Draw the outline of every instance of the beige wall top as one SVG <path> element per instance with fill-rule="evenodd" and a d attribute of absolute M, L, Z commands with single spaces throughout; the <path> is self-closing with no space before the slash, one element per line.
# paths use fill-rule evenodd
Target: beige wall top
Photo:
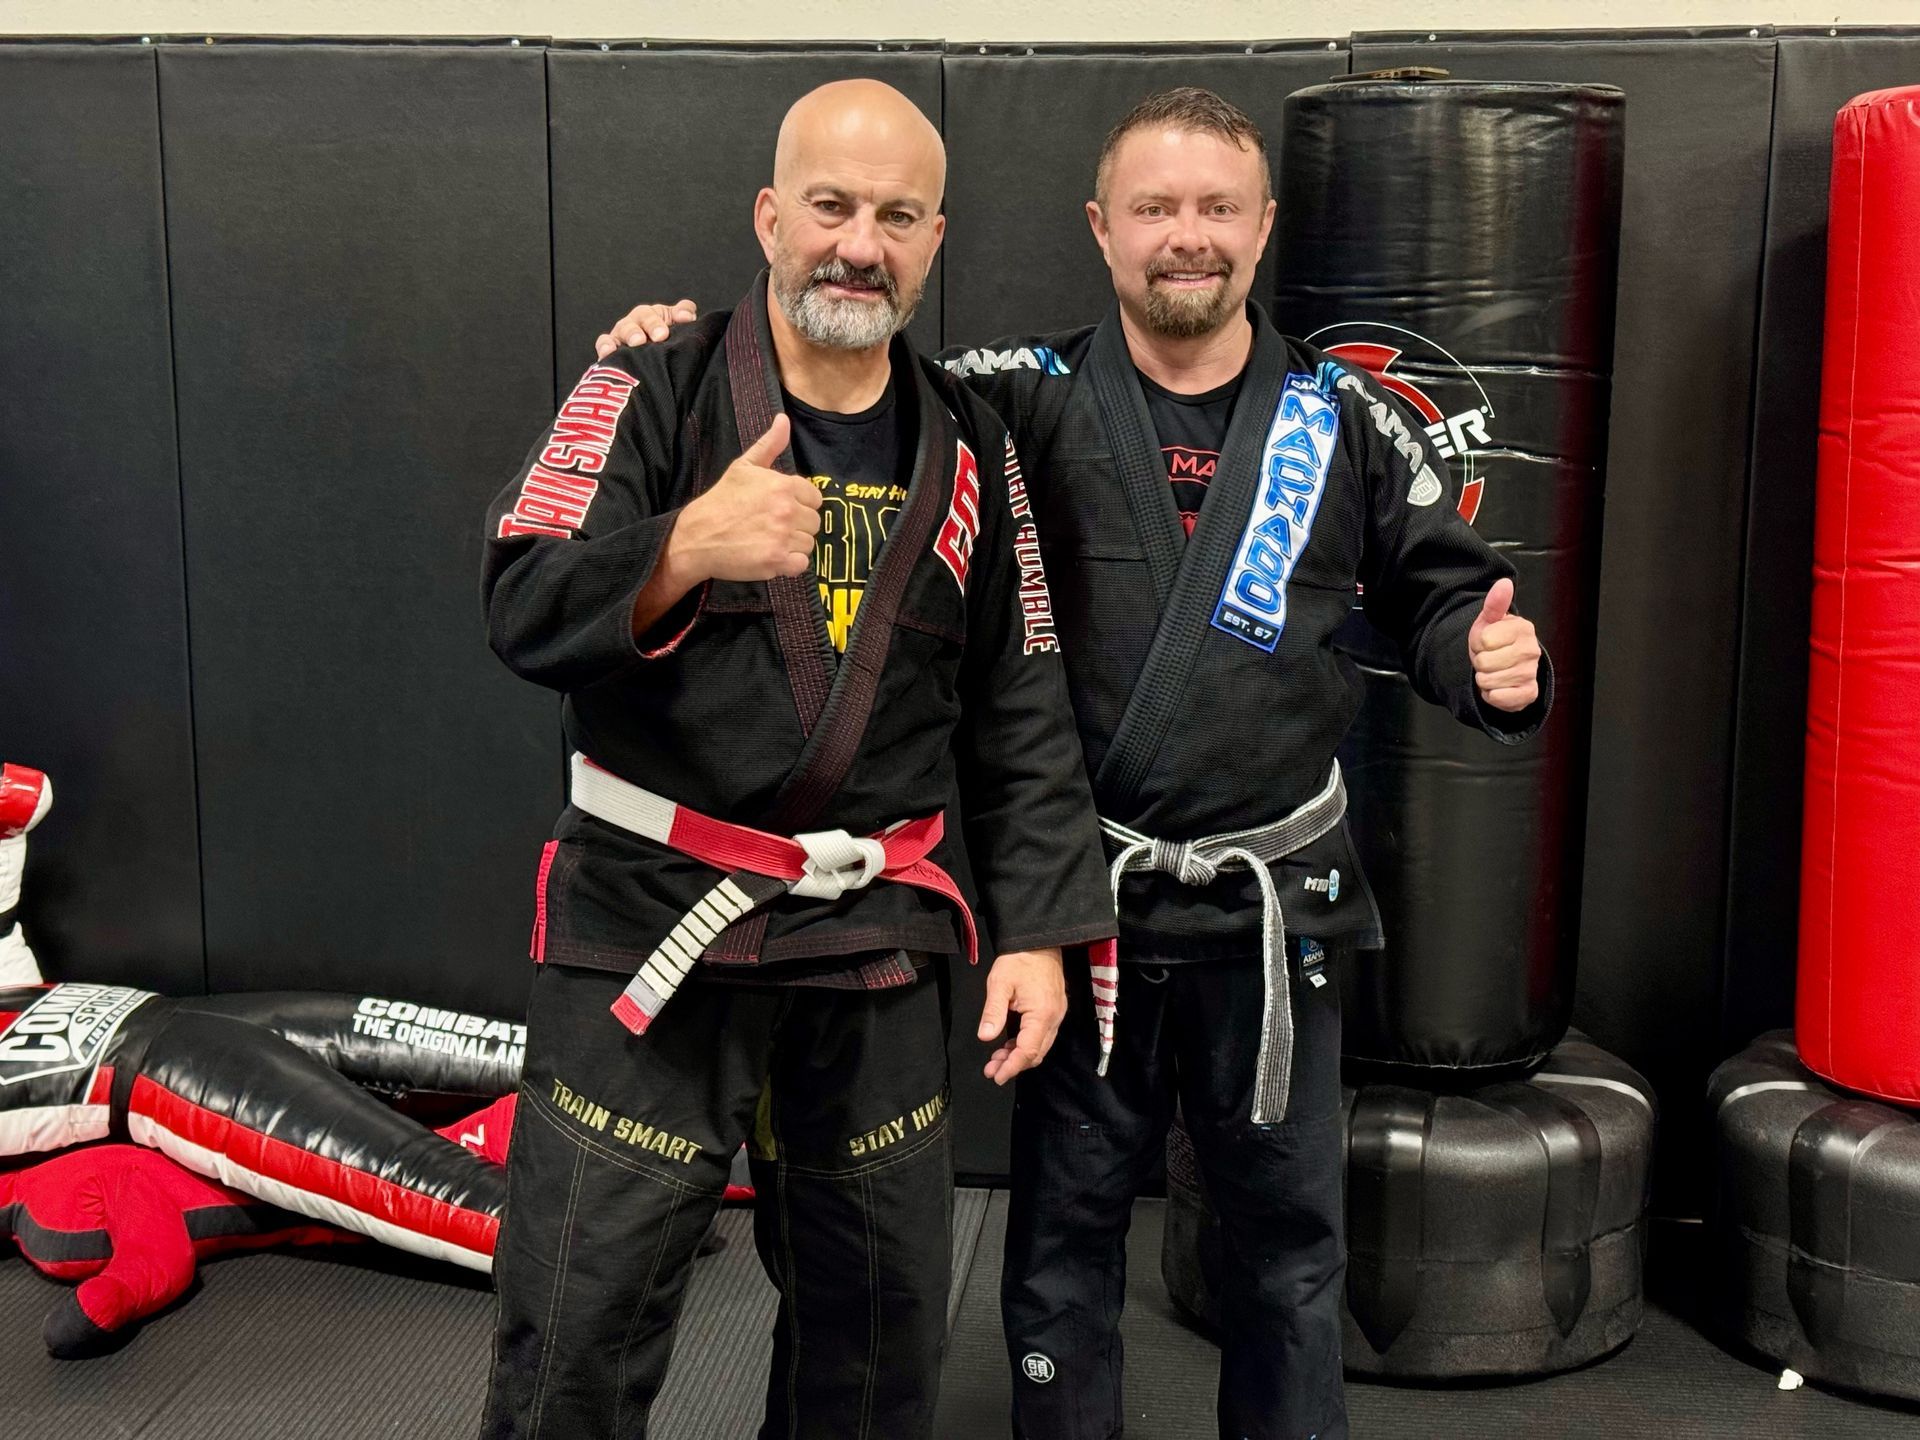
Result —
<path fill-rule="evenodd" d="M 649 0 L 612 4 L 570 0 L 0 0 L 0 34 L 90 34 L 491 35 L 754 39 L 917 38 L 960 40 L 1203 40 L 1340 36 L 1356 30 L 1613 28 L 1914 23 L 1920 16 L 1913 0 L 1855 0 L 1836 15 L 1835 0 L 1690 0 L 1679 6 L 1659 0 L 1456 0 L 1444 6 L 1397 0 L 1347 0 L 1339 6 L 1313 6 L 1276 0 L 1228 0 L 1175 10 L 1162 0 L 1082 0 L 1076 5 L 1043 5 L 1030 0 L 976 0 L 961 6 L 942 0 L 730 0 L 706 5 Z"/>

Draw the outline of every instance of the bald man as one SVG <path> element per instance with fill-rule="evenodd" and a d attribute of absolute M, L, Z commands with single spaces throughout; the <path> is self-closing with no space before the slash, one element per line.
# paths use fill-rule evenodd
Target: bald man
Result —
<path fill-rule="evenodd" d="M 485 1435 L 641 1438 L 666 1367 L 686 1272 L 744 1140 L 754 1165 L 759 1253 L 781 1296 L 763 1437 L 904 1440 L 930 1434 L 945 1327 L 951 1168 L 946 1054 L 948 957 L 975 954 L 975 924 L 950 872 L 970 863 L 984 921 L 997 946 L 980 1033 L 999 1042 L 986 1067 L 1001 1084 L 1041 1060 L 1066 1010 L 1061 947 L 1108 941 L 1116 927 L 1024 485 L 1005 430 L 987 406 L 901 339 L 942 237 L 943 145 L 927 119 L 891 88 L 865 81 L 824 86 L 789 111 L 752 218 L 768 264 L 737 308 L 683 327 L 668 343 L 614 352 L 589 369 L 488 514 L 484 590 L 492 647 L 521 676 L 563 692 L 572 795 L 540 860 L 528 1052 L 495 1273 L 500 1312 Z M 965 851 L 944 830 L 942 808 L 957 789 L 966 817 Z"/>

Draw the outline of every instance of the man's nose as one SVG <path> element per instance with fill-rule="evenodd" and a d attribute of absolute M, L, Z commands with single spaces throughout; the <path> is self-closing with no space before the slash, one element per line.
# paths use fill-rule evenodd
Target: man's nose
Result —
<path fill-rule="evenodd" d="M 867 268 L 880 263 L 883 258 L 880 232 L 876 217 L 869 211 L 859 210 L 838 235 L 837 253 L 848 265 L 858 268 Z"/>
<path fill-rule="evenodd" d="M 1190 256 L 1205 253 L 1210 247 L 1210 240 L 1200 223 L 1200 218 L 1197 210 L 1182 210 L 1176 214 L 1174 225 L 1168 237 L 1168 247 L 1183 255 Z"/>

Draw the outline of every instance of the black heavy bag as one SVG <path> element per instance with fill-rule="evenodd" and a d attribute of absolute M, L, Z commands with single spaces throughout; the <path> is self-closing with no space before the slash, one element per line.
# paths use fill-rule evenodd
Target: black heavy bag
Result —
<path fill-rule="evenodd" d="M 1376 375 L 1402 401 L 1415 438 L 1447 464 L 1453 504 L 1517 569 L 1516 609 L 1535 622 L 1554 662 L 1554 717 L 1527 746 L 1505 748 L 1413 695 L 1397 647 L 1356 614 L 1338 642 L 1363 669 L 1368 698 L 1342 752 L 1360 858 L 1380 902 L 1387 949 L 1367 952 L 1344 975 L 1347 1055 L 1428 1066 L 1471 1067 L 1538 1061 L 1566 1032 L 1573 996 L 1590 726 L 1590 699 L 1624 136 L 1624 97 L 1608 86 L 1361 79 L 1302 89 L 1286 100 L 1281 137 L 1276 317 L 1283 328 Z"/>
<path fill-rule="evenodd" d="M 1446 1093 L 1395 1085 L 1348 1086 L 1347 1245 L 1343 1359 L 1351 1374 L 1425 1379 L 1553 1374 L 1606 1354 L 1631 1338 L 1642 1316 L 1642 1266 L 1655 1113 L 1652 1088 L 1634 1070 L 1575 1033 L 1530 1077 Z M 1206 1325 L 1217 1328 L 1222 1246 L 1187 1135 L 1176 1121 L 1167 1151 L 1168 1204 L 1162 1275 L 1177 1306 Z"/>
<path fill-rule="evenodd" d="M 1828 1084 L 1802 1065 L 1790 1030 L 1768 1032 L 1716 1070 L 1707 1090 L 1717 1138 L 1717 1240 L 1722 1269 L 1717 1293 L 1727 1333 L 1803 1376 L 1874 1393 L 1920 1400 L 1920 1112 L 1848 1094 Z"/>

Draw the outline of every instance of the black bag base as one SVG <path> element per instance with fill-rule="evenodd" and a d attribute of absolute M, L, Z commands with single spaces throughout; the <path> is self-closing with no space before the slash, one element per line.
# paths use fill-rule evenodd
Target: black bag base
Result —
<path fill-rule="evenodd" d="M 1888 1305 L 1884 1296 L 1876 1310 L 1903 1309 L 1906 1315 L 1885 1338 L 1902 1348 L 1882 1349 L 1858 1340 L 1843 1346 L 1814 1347 L 1789 1306 L 1786 1314 L 1749 1304 L 1722 1311 L 1729 1332 L 1738 1335 L 1743 1344 L 1777 1369 L 1792 1369 L 1817 1385 L 1874 1397 L 1891 1397 L 1920 1403 L 1920 1354 L 1915 1354 L 1911 1344 L 1920 1333 L 1920 1309 L 1909 1286 L 1886 1288 L 1906 1290 L 1903 1304 Z M 1782 1289 L 1776 1278 L 1770 1288 L 1765 1277 L 1785 1275 L 1786 1255 L 1753 1245 L 1746 1258 L 1749 1290 Z M 1874 1281 L 1857 1279 L 1854 1284 L 1865 1291 L 1877 1288 Z"/>
<path fill-rule="evenodd" d="M 1827 1083 L 1801 1064 L 1790 1031 L 1768 1032 L 1716 1070 L 1708 1085 L 1718 1161 L 1717 1247 L 1719 1266 L 1717 1317 L 1725 1333 L 1774 1363 L 1821 1384 L 1920 1402 L 1920 1112 L 1851 1094 Z"/>
<path fill-rule="evenodd" d="M 1574 1032 L 1530 1076 L 1461 1089 L 1425 1090 L 1399 1085 L 1348 1086 L 1348 1230 L 1344 1362 L 1350 1376 L 1424 1382 L 1541 1376 L 1577 1368 L 1618 1350 L 1642 1322 L 1647 1192 L 1656 1115 L 1650 1085 L 1631 1068 Z M 1218 1333 L 1217 1285 L 1225 1260 L 1189 1140 L 1176 1119 L 1167 1156 L 1168 1207 L 1161 1271 L 1176 1306 L 1204 1329 Z"/>

